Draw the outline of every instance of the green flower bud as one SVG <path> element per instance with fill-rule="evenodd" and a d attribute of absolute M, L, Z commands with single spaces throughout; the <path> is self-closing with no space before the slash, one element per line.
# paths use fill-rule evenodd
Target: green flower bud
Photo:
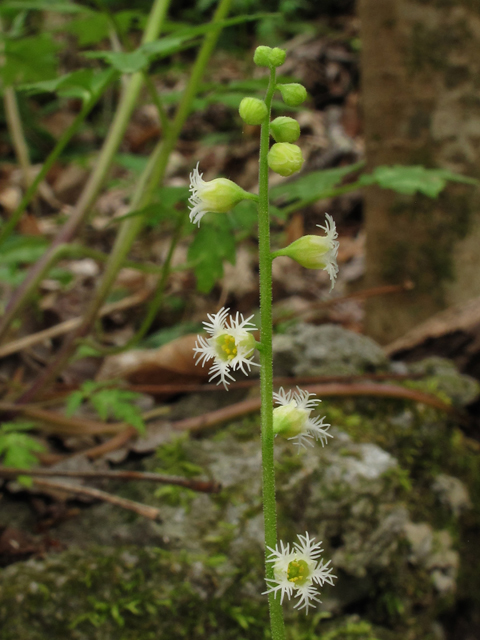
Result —
<path fill-rule="evenodd" d="M 298 122 L 292 118 L 283 116 L 285 117 L 276 117 L 271 123 L 271 134 L 275 141 L 279 143 L 282 142 L 293 143 L 300 137 L 300 127 Z"/>
<path fill-rule="evenodd" d="M 286 52 L 279 48 L 273 48 L 270 53 L 269 57 L 269 61 L 270 65 L 274 67 L 278 67 L 284 64 L 286 57 Z"/>
<path fill-rule="evenodd" d="M 284 256 L 288 256 L 305 268 L 314 269 L 323 269 L 329 274 L 331 281 L 331 287 L 333 288 L 338 271 L 337 256 L 339 243 L 337 239 L 338 235 L 333 218 L 327 213 L 325 226 L 317 225 L 325 232 L 326 236 L 308 235 L 304 236 L 290 244 L 285 248 L 273 253 L 273 257 Z"/>
<path fill-rule="evenodd" d="M 268 164 L 271 170 L 285 177 L 289 176 L 301 169 L 304 161 L 301 149 L 296 145 L 288 143 L 276 143 L 271 148 L 268 154 Z"/>
<path fill-rule="evenodd" d="M 297 406 L 297 402 L 295 400 L 291 400 L 288 404 L 277 407 L 273 410 L 273 430 L 274 434 L 280 434 L 287 438 L 292 438 L 305 431 L 305 426 L 309 417 L 310 411 Z"/>
<path fill-rule="evenodd" d="M 229 211 L 238 203 L 246 199 L 255 200 L 259 197 L 245 191 L 231 180 L 224 178 L 219 178 L 209 181 L 204 181 L 198 169 L 198 162 L 197 165 L 190 175 L 190 188 L 191 195 L 189 199 L 190 207 L 190 221 L 194 224 L 200 225 L 201 218 L 208 212 L 217 213 L 225 213 Z"/>
<path fill-rule="evenodd" d="M 260 125 L 265 119 L 268 112 L 266 104 L 261 99 L 250 97 L 246 97 L 240 102 L 239 112 L 242 119 L 246 124 L 253 125 Z"/>
<path fill-rule="evenodd" d="M 253 59 L 255 64 L 258 66 L 262 66 L 266 67 L 270 66 L 269 56 L 272 49 L 267 46 L 260 46 L 256 48 Z"/>
<path fill-rule="evenodd" d="M 287 84 L 280 84 L 276 86 L 281 93 L 284 101 L 288 106 L 294 107 L 298 106 L 304 102 L 307 97 L 307 93 L 305 88 L 303 85 L 296 83 L 291 83 Z"/>

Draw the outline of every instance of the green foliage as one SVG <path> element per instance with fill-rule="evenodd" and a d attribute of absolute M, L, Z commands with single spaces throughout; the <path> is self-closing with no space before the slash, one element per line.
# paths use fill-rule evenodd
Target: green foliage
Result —
<path fill-rule="evenodd" d="M 84 401 L 88 401 L 98 414 L 101 419 L 105 421 L 111 418 L 128 423 L 136 429 L 142 434 L 145 432 L 145 423 L 142 417 L 140 409 L 134 402 L 142 395 L 135 392 L 125 390 L 115 387 L 105 388 L 105 385 L 112 385 L 111 381 L 105 382 L 85 381 L 79 390 L 71 393 L 68 398 L 66 408 L 66 415 L 73 415 Z"/>
<path fill-rule="evenodd" d="M 188 477 L 200 476 L 203 472 L 202 467 L 190 461 L 183 446 L 184 437 L 180 437 L 171 442 L 166 444 L 157 449 L 156 455 L 159 462 L 160 466 L 156 471 L 160 473 L 165 473 L 169 475 L 178 475 Z M 187 510 L 191 502 L 196 496 L 196 492 L 180 486 L 172 485 L 164 485 L 155 490 L 155 497 L 161 499 L 171 506 L 181 506 Z"/>
<path fill-rule="evenodd" d="M 25 275 L 24 267 L 38 260 L 44 253 L 48 243 L 44 238 L 37 236 L 27 236 L 15 235 L 9 237 L 3 245 L 0 255 L 0 281 L 13 287 L 19 286 L 23 280 Z M 72 274 L 62 269 L 57 268 L 50 271 L 50 276 L 67 282 L 72 278 Z"/>
<path fill-rule="evenodd" d="M 71 21 L 67 26 L 67 30 L 77 37 L 78 44 L 81 48 L 96 44 L 109 37 L 111 29 L 111 18 L 105 13 L 90 11 L 88 15 Z M 129 10 L 114 12 L 113 17 L 116 28 L 121 35 L 125 35 L 135 21 L 140 20 L 144 17 L 140 12 Z"/>
<path fill-rule="evenodd" d="M 0 425 L 0 456 L 3 460 L 3 466 L 21 469 L 29 469 L 38 464 L 38 459 L 36 454 L 45 450 L 45 447 L 25 433 L 35 428 L 32 422 L 6 422 Z M 16 480 L 27 486 L 31 486 L 31 479 L 26 476 L 20 476 Z"/>
<path fill-rule="evenodd" d="M 166 186 L 158 189 L 153 202 L 145 207 L 132 211 L 127 214 L 115 218 L 112 222 L 116 223 L 125 219 L 141 215 L 145 217 L 145 224 L 149 227 L 157 227 L 161 222 L 168 221 L 176 221 L 185 210 L 185 203 L 188 197 L 189 192 L 187 187 L 180 187 Z M 133 166 L 131 158 L 127 159 L 123 158 L 123 164 Z"/>
<path fill-rule="evenodd" d="M 28 82 L 35 82 L 55 77 L 57 70 L 57 63 L 56 54 L 59 47 L 53 40 L 51 34 L 44 33 L 35 36 L 13 39 L 6 37 L 4 44 L 4 63 L 0 68 L 0 77 L 5 86 Z"/>
<path fill-rule="evenodd" d="M 369 185 L 376 184 L 385 189 L 391 189 L 401 194 L 412 195 L 418 192 L 435 199 L 446 186 L 448 181 L 456 182 L 474 185 L 478 185 L 479 181 L 475 179 L 457 174 L 443 169 L 428 169 L 422 166 L 407 166 L 395 165 L 393 166 L 382 166 L 378 167 L 370 174 L 365 174 L 360 177 L 360 183 L 363 185 Z"/>
<path fill-rule="evenodd" d="M 194 271 L 197 281 L 197 287 L 200 292 L 208 293 L 223 275 L 223 261 L 228 260 L 231 264 L 235 264 L 236 249 L 234 236 L 229 218 L 220 214 L 214 216 L 210 216 L 208 221 L 204 219 L 188 250 L 188 259 L 195 264 Z"/>
<path fill-rule="evenodd" d="M 68 98 L 78 98 L 87 101 L 91 99 L 93 95 L 104 89 L 110 83 L 114 76 L 110 70 L 100 72 L 89 69 L 83 69 L 49 80 L 47 80 L 20 85 L 18 88 L 31 94 L 54 93 L 61 97 Z"/>
<path fill-rule="evenodd" d="M 203 331 L 203 328 L 201 323 L 192 322 L 176 323 L 174 326 L 162 329 L 149 336 L 144 340 L 142 341 L 141 346 L 145 348 L 158 348 L 184 335 L 191 333 L 199 333 Z"/>
<path fill-rule="evenodd" d="M 306 200 L 315 198 L 319 199 L 325 196 L 342 181 L 344 177 L 359 170 L 363 165 L 363 163 L 357 163 L 349 166 L 311 172 L 306 175 L 285 184 L 281 184 L 271 189 L 271 197 L 276 200 L 281 198 L 288 201 L 296 199 Z"/>

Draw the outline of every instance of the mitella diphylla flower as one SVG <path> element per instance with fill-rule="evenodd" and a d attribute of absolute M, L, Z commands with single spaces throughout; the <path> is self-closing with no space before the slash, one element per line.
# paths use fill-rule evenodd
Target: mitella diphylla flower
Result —
<path fill-rule="evenodd" d="M 208 314 L 209 322 L 203 322 L 206 331 L 211 337 L 199 336 L 194 348 L 196 364 L 203 364 L 213 359 L 214 362 L 210 369 L 210 376 L 209 381 L 219 377 L 218 384 L 222 383 L 227 390 L 229 382 L 235 380 L 229 372 L 240 369 L 246 376 L 253 366 L 260 366 L 252 361 L 256 343 L 255 339 L 250 332 L 257 329 L 250 321 L 253 315 L 246 319 L 237 312 L 235 317 L 228 315 L 228 309 L 223 308 L 216 314 Z"/>
<path fill-rule="evenodd" d="M 310 538 L 307 532 L 304 536 L 298 535 L 299 542 L 295 542 L 291 550 L 289 543 L 285 544 L 280 540 L 280 548 L 277 544 L 275 549 L 268 547 L 272 557 L 266 561 L 273 564 L 274 579 L 266 579 L 268 588 L 265 594 L 273 592 L 276 598 L 277 593 L 281 593 L 281 605 L 286 595 L 289 599 L 294 596 L 299 598 L 294 608 L 304 609 L 307 614 L 309 607 L 315 608 L 314 602 L 320 603 L 318 588 L 327 583 L 333 586 L 333 579 L 337 578 L 332 573 L 332 568 L 329 568 L 330 560 L 326 563 L 318 557 L 322 552 L 322 542 L 314 543 L 315 538 Z"/>
<path fill-rule="evenodd" d="M 337 239 L 338 235 L 333 218 L 327 212 L 325 225 L 315 225 L 325 231 L 325 236 L 310 235 L 304 236 L 295 241 L 286 247 L 273 253 L 273 257 L 282 256 L 286 255 L 293 259 L 305 268 L 326 270 L 331 280 L 331 289 L 333 289 L 338 271 L 337 258 L 339 243 Z"/>
<path fill-rule="evenodd" d="M 201 218 L 208 212 L 217 213 L 225 213 L 229 211 L 237 204 L 245 199 L 258 200 L 258 196 L 248 193 L 231 180 L 224 178 L 218 178 L 211 181 L 203 181 L 203 173 L 199 173 L 198 167 L 198 163 L 190 175 L 190 188 L 191 194 L 189 201 L 191 206 L 189 215 L 191 223 L 200 225 Z"/>
<path fill-rule="evenodd" d="M 321 441 L 322 448 L 333 435 L 327 432 L 331 424 L 324 424 L 325 417 L 321 418 L 317 417 L 311 419 L 310 414 L 322 400 L 313 398 L 314 395 L 297 387 L 297 391 L 291 391 L 286 392 L 281 387 L 278 393 L 273 394 L 275 402 L 280 405 L 273 410 L 273 430 L 275 435 L 280 434 L 293 441 L 298 448 L 298 454 L 302 447 L 306 449 L 306 445 L 313 446 L 313 439 Z"/>

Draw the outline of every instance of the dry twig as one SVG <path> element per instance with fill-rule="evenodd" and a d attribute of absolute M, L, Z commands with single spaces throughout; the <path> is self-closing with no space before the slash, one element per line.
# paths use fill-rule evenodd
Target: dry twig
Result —
<path fill-rule="evenodd" d="M 124 480 L 128 481 L 137 480 L 157 483 L 170 484 L 184 487 L 195 491 L 207 493 L 218 493 L 222 487 L 219 483 L 188 478 L 177 476 L 172 476 L 149 472 L 128 471 L 124 470 L 90 471 L 75 471 L 43 469 L 23 469 L 0 467 L 0 478 L 14 478 L 20 475 L 26 475 L 34 478 L 39 477 L 62 477 L 88 479 L 101 479 Z"/>

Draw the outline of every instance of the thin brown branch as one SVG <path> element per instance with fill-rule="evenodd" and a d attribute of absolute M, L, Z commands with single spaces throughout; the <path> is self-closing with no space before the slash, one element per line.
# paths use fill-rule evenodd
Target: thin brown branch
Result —
<path fill-rule="evenodd" d="M 362 396 L 394 398 L 408 400 L 425 404 L 450 414 L 456 413 L 456 409 L 432 395 L 415 390 L 393 385 L 363 384 L 327 384 L 307 385 L 306 390 L 321 397 L 350 396 Z M 252 398 L 218 410 L 207 413 L 197 417 L 188 418 L 173 423 L 173 427 L 179 430 L 200 431 L 248 414 L 256 412 L 260 409 L 260 398 Z"/>
<path fill-rule="evenodd" d="M 0 478 L 15 478 L 21 475 L 26 475 L 34 478 L 41 477 L 62 477 L 88 479 L 107 479 L 109 480 L 142 481 L 181 486 L 195 491 L 209 493 L 218 493 L 222 487 L 219 483 L 176 476 L 171 476 L 148 472 L 127 471 L 123 470 L 113 471 L 68 471 L 45 469 L 20 469 L 0 467 Z"/>
<path fill-rule="evenodd" d="M 274 317 L 273 324 L 275 325 L 288 320 L 310 314 L 313 310 L 325 309 L 352 299 L 357 299 L 362 300 L 374 297 L 409 291 L 413 289 L 415 285 L 412 281 L 408 280 L 400 284 L 386 285 L 360 290 L 338 298 L 333 298 L 312 303 L 309 308 L 295 311 Z M 276 311 L 274 306 L 273 312 L 275 315 Z"/>
<path fill-rule="evenodd" d="M 134 512 L 137 514 L 152 520 L 159 520 L 160 513 L 159 509 L 117 496 L 108 493 L 104 491 L 89 487 L 85 487 L 47 480 L 40 480 L 33 478 L 34 485 L 41 489 L 43 488 L 78 495 L 83 495 L 105 502 L 109 503 Z"/>
<path fill-rule="evenodd" d="M 8 403 L 0 402 L 0 412 L 19 414 L 23 416 L 43 423 L 42 429 L 48 428 L 52 431 L 62 433 L 88 435 L 96 435 L 112 433 L 117 433 L 124 430 L 128 427 L 127 423 L 115 423 L 109 424 L 86 419 L 84 418 L 68 417 L 62 414 L 44 409 L 35 407 L 31 405 L 19 405 Z"/>
<path fill-rule="evenodd" d="M 78 317 L 67 320 L 52 327 L 18 339 L 0 346 L 0 358 L 5 357 L 14 353 L 30 347 L 49 339 L 54 338 L 74 330 L 79 327 L 82 321 L 82 317 Z M 133 295 L 116 302 L 107 304 L 102 307 L 99 312 L 99 316 L 103 317 L 117 311 L 124 310 L 141 304 L 147 299 L 151 292 L 149 289 L 145 289 Z"/>
<path fill-rule="evenodd" d="M 364 374 L 328 376 L 274 377 L 274 386 L 294 386 L 298 384 L 305 385 L 319 383 L 330 383 L 334 382 L 349 383 L 367 379 L 375 381 L 394 380 L 398 381 L 419 379 L 425 376 L 422 374 L 405 374 L 385 373 L 381 374 L 363 373 Z M 220 392 L 225 391 L 223 387 L 213 383 L 208 384 L 204 383 L 200 384 L 190 383 L 181 383 L 177 384 L 131 384 L 127 386 L 127 390 L 143 393 L 149 393 L 155 395 L 168 395 L 180 393 L 207 392 Z M 259 385 L 259 378 L 230 383 L 230 389 L 252 388 Z"/>

